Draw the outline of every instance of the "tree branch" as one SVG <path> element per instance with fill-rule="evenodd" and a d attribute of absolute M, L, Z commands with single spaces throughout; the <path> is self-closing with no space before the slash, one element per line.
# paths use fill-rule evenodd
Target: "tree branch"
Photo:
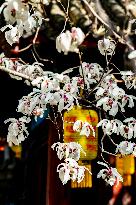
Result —
<path fill-rule="evenodd" d="M 32 81 L 33 79 L 30 77 L 22 73 L 9 69 L 2 66 L 0 66 L 0 70 L 1 70 L 7 73 L 20 77 L 26 80 Z"/>

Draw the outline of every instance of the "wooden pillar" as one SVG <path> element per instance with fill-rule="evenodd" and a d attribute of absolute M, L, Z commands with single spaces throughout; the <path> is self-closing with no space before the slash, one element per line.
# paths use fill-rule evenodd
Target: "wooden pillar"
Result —
<path fill-rule="evenodd" d="M 68 202 L 70 201 L 69 196 L 69 186 L 67 185 L 63 185 L 59 178 L 59 174 L 56 172 L 57 168 L 57 165 L 63 162 L 58 159 L 56 151 L 55 151 L 51 149 L 51 145 L 56 142 L 59 141 L 59 137 L 57 131 L 53 125 L 53 124 L 49 122 L 49 127 L 48 144 L 48 154 L 47 171 L 47 178 L 46 195 L 46 205 L 67 205 L 71 204 Z"/>

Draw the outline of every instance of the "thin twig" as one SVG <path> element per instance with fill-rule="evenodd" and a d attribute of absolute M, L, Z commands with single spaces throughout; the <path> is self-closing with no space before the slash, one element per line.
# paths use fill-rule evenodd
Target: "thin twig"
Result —
<path fill-rule="evenodd" d="M 68 0 L 68 3 L 66 11 L 64 10 L 65 12 L 66 17 L 63 29 L 62 29 L 61 33 L 63 33 L 65 30 L 67 22 L 69 19 L 69 15 L 68 17 L 69 11 L 70 0 Z M 64 7 L 62 8 L 64 9 Z M 62 4 L 61 3 L 61 5 L 62 5 Z"/>
<path fill-rule="evenodd" d="M 117 146 L 119 145 L 115 143 L 112 138 L 108 135 L 107 135 L 112 143 L 113 143 L 113 145 Z"/>
<path fill-rule="evenodd" d="M 29 45 L 19 50 L 18 49 L 18 53 L 24 52 L 25 51 L 29 49 L 33 44 L 29 44 Z"/>
<path fill-rule="evenodd" d="M 36 32 L 35 35 L 34 39 L 33 40 L 33 49 L 37 57 L 40 61 L 49 62 L 53 63 L 54 62 L 48 59 L 44 59 L 40 57 L 36 50 L 35 43 L 36 45 L 36 40 L 38 36 L 40 29 L 40 27 L 38 27 Z"/>
<path fill-rule="evenodd" d="M 118 155 L 112 153 L 105 150 L 103 150 L 103 153 L 105 153 L 109 155 L 111 155 L 117 157 Z"/>
<path fill-rule="evenodd" d="M 85 79 L 84 72 L 82 64 L 82 57 L 80 51 L 78 53 L 79 57 L 80 65 L 82 73 L 83 80 L 84 86 L 84 91 L 86 87 L 85 83 Z"/>

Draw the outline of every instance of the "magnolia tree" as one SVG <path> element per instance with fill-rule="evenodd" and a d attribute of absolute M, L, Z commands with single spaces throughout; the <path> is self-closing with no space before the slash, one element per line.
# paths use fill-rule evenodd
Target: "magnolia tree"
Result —
<path fill-rule="evenodd" d="M 45 111 L 49 108 L 55 110 L 54 112 L 60 113 L 63 121 L 63 112 L 72 109 L 74 105 L 81 106 L 83 101 L 90 106 L 94 106 L 98 109 L 100 113 L 106 113 L 106 115 L 100 115 L 100 120 L 97 126 L 102 128 L 103 134 L 100 145 L 102 160 L 97 163 L 104 168 L 99 171 L 97 177 L 102 178 L 111 186 L 123 180 L 122 176 L 118 172 L 116 168 L 111 167 L 109 163 L 103 158 L 103 152 L 115 156 L 119 154 L 123 156 L 130 154 L 136 156 L 136 145 L 133 141 L 136 136 L 136 119 L 132 116 L 126 118 L 124 113 L 127 108 L 133 108 L 136 97 L 132 95 L 128 95 L 122 88 L 118 86 L 117 74 L 122 78 L 121 82 L 124 82 L 127 89 L 136 89 L 136 74 L 129 70 L 125 71 L 120 71 L 112 62 L 112 58 L 115 53 L 116 46 L 119 41 L 128 46 L 131 51 L 128 58 L 135 60 L 136 52 L 133 47 L 127 40 L 111 29 L 109 25 L 105 22 L 100 17 L 86 0 L 82 0 L 88 11 L 98 19 L 100 23 L 105 26 L 105 32 L 109 29 L 111 36 L 104 37 L 98 41 L 98 49 L 101 55 L 105 56 L 107 66 L 103 68 L 97 63 L 92 63 L 82 62 L 82 54 L 80 51 L 80 46 L 88 35 L 83 32 L 80 27 L 75 27 L 71 22 L 71 29 L 67 31 L 66 27 L 67 21 L 70 21 L 69 14 L 69 6 L 70 0 L 67 0 L 67 8 L 64 7 L 65 19 L 65 24 L 63 29 L 56 39 L 56 48 L 58 52 L 62 52 L 65 56 L 70 52 L 74 52 L 79 55 L 80 63 L 79 67 L 67 69 L 60 74 L 49 71 L 44 71 L 42 64 L 37 61 L 30 65 L 18 58 L 14 59 L 6 57 L 2 52 L 0 56 L 0 69 L 8 73 L 13 78 L 20 80 L 24 79 L 28 86 L 33 86 L 33 91 L 19 100 L 17 111 L 23 114 L 19 119 L 10 118 L 4 122 L 9 124 L 8 130 L 7 141 L 11 147 L 13 144 L 18 145 L 29 136 L 27 126 L 33 118 L 37 121 L 37 118 L 43 117 Z M 35 34 L 32 44 L 35 44 L 38 33 L 42 25 L 42 22 L 46 20 L 41 8 L 48 6 L 50 2 L 47 0 L 40 1 L 6 0 L 0 7 L 1 16 L 3 14 L 6 24 L 0 29 L 5 35 L 6 41 L 11 45 L 19 42 L 20 37 L 30 36 Z M 92 174 L 85 166 L 81 166 L 77 163 L 80 158 L 80 152 L 85 153 L 80 144 L 75 142 L 65 143 L 58 142 L 52 145 L 52 149 L 56 151 L 59 159 L 64 161 L 56 167 L 60 179 L 64 185 L 70 180 L 80 182 L 84 179 L 85 170 Z M 84 134 L 88 139 L 91 131 L 95 138 L 95 128 L 87 121 L 78 120 L 73 122 L 73 131 L 80 133 L 81 139 Z M 108 136 L 115 147 L 115 152 L 108 152 L 104 147 L 103 141 Z M 60 134 L 59 126 L 57 124 L 56 118 L 52 119 L 50 112 L 48 117 L 56 126 Z M 119 144 L 114 142 L 113 134 L 117 136 L 120 140 Z M 72 75 L 74 69 L 79 70 L 78 74 L 75 76 Z M 120 112 L 124 120 L 116 119 Z M 114 65 L 115 70 L 110 68 L 111 64 Z M 24 49 L 29 49 L 29 45 L 28 47 Z M 101 116 L 106 116 L 105 118 Z"/>

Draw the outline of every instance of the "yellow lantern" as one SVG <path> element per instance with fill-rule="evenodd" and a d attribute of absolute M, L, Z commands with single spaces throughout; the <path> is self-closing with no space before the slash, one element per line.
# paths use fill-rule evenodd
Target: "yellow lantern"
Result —
<path fill-rule="evenodd" d="M 16 158 L 21 158 L 22 152 L 22 146 L 20 145 L 18 146 L 12 146 L 11 148 L 15 153 Z"/>
<path fill-rule="evenodd" d="M 75 181 L 76 182 L 71 181 L 71 188 L 91 188 L 92 186 L 92 175 L 87 171 L 85 171 L 85 175 L 83 180 L 79 183 Z M 83 166 L 87 166 L 85 167 L 88 168 L 91 172 L 91 164 L 88 164 Z"/>
<path fill-rule="evenodd" d="M 91 109 L 84 109 L 78 106 L 76 106 L 72 109 L 64 113 L 64 141 L 65 143 L 72 142 L 76 142 L 80 143 L 82 147 L 86 153 L 86 155 L 85 155 L 81 153 L 80 161 L 81 160 L 91 160 L 96 158 L 97 157 L 98 145 L 98 129 L 96 126 L 98 123 L 98 115 L 96 111 Z M 91 132 L 89 137 L 88 137 L 81 135 L 80 134 L 80 133 L 73 130 L 73 125 L 76 120 L 81 120 L 85 122 L 86 121 L 92 125 L 95 131 L 95 138 L 93 135 L 92 130 Z"/>
<path fill-rule="evenodd" d="M 131 186 L 132 180 L 132 176 L 129 174 L 124 174 L 123 177 L 123 185 L 126 186 Z"/>
<path fill-rule="evenodd" d="M 128 174 L 134 174 L 135 170 L 135 163 L 134 156 L 132 155 L 126 155 L 128 156 L 124 156 L 120 157 L 121 156 L 116 157 L 116 167 L 118 171 L 121 175 Z"/>

